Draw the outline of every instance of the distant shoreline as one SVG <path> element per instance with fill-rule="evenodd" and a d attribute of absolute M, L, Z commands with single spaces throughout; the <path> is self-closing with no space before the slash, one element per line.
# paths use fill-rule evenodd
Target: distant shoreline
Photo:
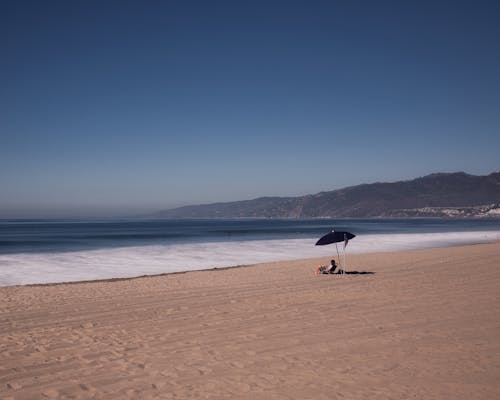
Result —
<path fill-rule="evenodd" d="M 442 247 L 482 242 L 495 242 L 500 240 L 500 225 L 498 220 L 470 219 L 428 219 L 406 219 L 266 220 L 165 220 L 129 220 L 44 222 L 4 223 L 0 232 L 0 285 L 4 286 L 118 279 L 159 274 L 230 267 L 268 262 L 338 256 L 336 246 L 315 246 L 316 240 L 332 229 L 348 230 L 357 236 L 349 243 L 347 254 L 395 251 L 409 249 Z M 341 243 L 339 255 L 344 256 Z"/>
<path fill-rule="evenodd" d="M 324 256 L 320 257 L 301 258 L 283 261 L 270 261 L 251 264 L 242 264 L 231 266 L 214 267 L 203 269 L 197 269 L 159 273 L 155 274 L 146 274 L 133 276 L 110 278 L 58 282 L 40 283 L 33 283 L 13 285 L 0 285 L 0 289 L 4 287 L 45 287 L 65 285 L 73 285 L 99 283 L 109 283 L 125 281 L 148 278 L 166 277 L 176 275 L 181 275 L 193 273 L 220 272 L 231 269 L 246 268 L 255 268 L 264 265 L 275 264 L 298 263 L 315 265 L 320 263 L 327 264 L 333 256 Z M 469 246 L 475 246 L 489 244 L 500 244 L 500 240 L 496 242 L 490 242 L 486 243 L 482 242 L 463 244 L 452 244 L 447 246 L 431 247 L 426 248 L 391 251 L 382 251 L 367 253 L 359 253 L 350 255 L 349 257 L 355 257 L 362 254 L 364 257 L 377 256 L 385 254 L 397 254 L 401 253 L 419 251 L 423 252 L 438 249 L 442 249 Z"/>

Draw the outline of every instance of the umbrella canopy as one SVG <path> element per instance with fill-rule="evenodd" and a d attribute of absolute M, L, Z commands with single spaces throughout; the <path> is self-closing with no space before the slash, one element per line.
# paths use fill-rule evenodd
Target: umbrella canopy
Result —
<path fill-rule="evenodd" d="M 331 232 L 325 235 L 319 239 L 316 243 L 316 245 L 325 245 L 333 243 L 344 242 L 347 244 L 348 240 L 349 240 L 357 236 L 349 232 L 341 231 L 331 231 Z"/>

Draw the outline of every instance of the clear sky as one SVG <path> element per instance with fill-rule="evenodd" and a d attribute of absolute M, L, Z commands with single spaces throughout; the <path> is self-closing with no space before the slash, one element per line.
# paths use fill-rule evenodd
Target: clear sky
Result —
<path fill-rule="evenodd" d="M 480 175 L 500 170 L 500 3 L 496 1 L 187 1 L 3 1 L 0 6 L 0 217 L 117 215 L 159 210 L 180 205 L 248 199 L 267 195 L 295 196 L 364 183 L 410 179 L 430 173 L 462 171 Z"/>

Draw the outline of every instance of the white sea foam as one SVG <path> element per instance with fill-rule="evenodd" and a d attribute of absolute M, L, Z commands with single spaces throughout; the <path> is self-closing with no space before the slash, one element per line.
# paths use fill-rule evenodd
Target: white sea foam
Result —
<path fill-rule="evenodd" d="M 264 240 L 187 244 L 142 246 L 59 253 L 29 253 L 0 255 L 0 286 L 39 283 L 49 283 L 126 277 L 233 266 L 272 261 L 280 261 L 292 259 L 332 256 L 336 254 L 335 245 L 314 246 L 316 239 L 288 239 L 284 240 Z M 411 234 L 360 235 L 350 242 L 347 249 L 348 253 L 361 253 L 391 251 L 500 241 L 500 231 Z M 339 244 L 339 251 L 342 252 L 343 244 Z"/>

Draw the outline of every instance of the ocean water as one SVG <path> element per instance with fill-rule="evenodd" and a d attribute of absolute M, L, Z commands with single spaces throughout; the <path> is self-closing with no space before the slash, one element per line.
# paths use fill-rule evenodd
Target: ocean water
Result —
<path fill-rule="evenodd" d="M 346 230 L 357 235 L 347 246 L 347 254 L 424 248 L 500 241 L 500 219 L 337 219 L 303 220 L 153 220 L 123 219 L 119 220 L 0 220 L 0 286 L 39 283 L 49 283 L 126 277 L 251 264 L 262 262 L 314 257 L 333 256 L 337 254 L 336 245 L 314 246 L 317 239 L 331 230 Z M 338 248 L 342 255 L 343 244 Z"/>

